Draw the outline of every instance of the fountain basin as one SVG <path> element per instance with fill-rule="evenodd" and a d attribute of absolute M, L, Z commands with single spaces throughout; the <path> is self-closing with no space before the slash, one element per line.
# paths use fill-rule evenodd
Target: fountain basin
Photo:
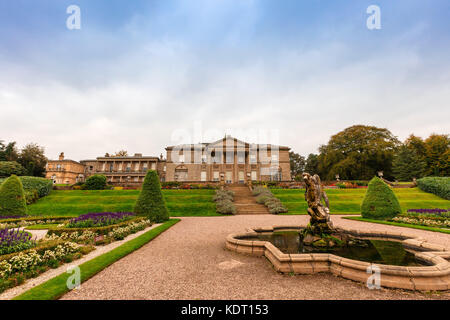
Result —
<path fill-rule="evenodd" d="M 422 238 L 408 236 L 400 232 L 376 232 L 361 232 L 357 230 L 348 230 L 336 227 L 337 232 L 342 232 L 358 238 L 401 242 L 404 248 L 414 253 L 417 260 L 421 262 L 423 266 L 404 266 L 380 264 L 345 258 L 331 253 L 284 253 L 269 241 L 253 240 L 247 240 L 251 238 L 256 238 L 261 235 L 277 232 L 301 231 L 304 227 L 298 226 L 275 226 L 271 227 L 259 227 L 248 229 L 246 233 L 228 235 L 226 239 L 226 246 L 229 250 L 244 254 L 267 258 L 273 265 L 275 270 L 282 273 L 307 274 L 326 272 L 352 280 L 366 283 L 374 270 L 380 270 L 380 284 L 384 287 L 423 291 L 434 290 L 450 290 L 450 250 L 443 246 L 431 243 Z"/>

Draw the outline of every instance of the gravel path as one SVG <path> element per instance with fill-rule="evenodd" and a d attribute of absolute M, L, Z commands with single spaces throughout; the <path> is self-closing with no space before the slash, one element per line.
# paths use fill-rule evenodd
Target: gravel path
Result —
<path fill-rule="evenodd" d="M 32 288 L 45 282 L 50 279 L 59 275 L 67 271 L 70 266 L 77 266 L 83 263 L 112 250 L 125 243 L 139 236 L 148 231 L 161 225 L 162 224 L 154 224 L 147 228 L 136 233 L 130 235 L 126 237 L 123 240 L 115 241 L 107 245 L 101 246 L 96 246 L 95 250 L 69 264 L 65 264 L 55 269 L 51 269 L 41 274 L 36 278 L 28 279 L 24 284 L 12 288 L 7 290 L 0 294 L 0 300 L 8 300 L 13 298 Z M 38 231 L 43 231 L 47 232 L 47 230 L 33 230 L 33 232 Z"/>
<path fill-rule="evenodd" d="M 292 224 L 306 225 L 310 217 L 306 216 L 245 215 L 226 217 L 198 217 L 186 218 L 140 249 L 115 263 L 81 285 L 81 289 L 67 293 L 62 299 L 252 299 L 450 299 L 450 293 L 426 294 L 400 290 L 383 289 L 379 290 L 369 290 L 364 284 L 340 278 L 330 274 L 302 275 L 291 276 L 276 273 L 269 262 L 264 258 L 257 258 L 231 252 L 225 249 L 225 237 L 231 233 L 245 231 L 246 227 Z M 331 217 L 336 226 L 358 228 L 362 230 L 402 230 L 440 244 L 446 245 L 450 244 L 450 235 L 425 231 L 341 219 L 339 215 Z"/>

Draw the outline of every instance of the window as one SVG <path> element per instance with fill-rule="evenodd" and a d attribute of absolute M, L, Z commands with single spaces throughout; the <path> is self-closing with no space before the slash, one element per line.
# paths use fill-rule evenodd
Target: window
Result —
<path fill-rule="evenodd" d="M 202 171 L 201 174 L 201 181 L 204 182 L 207 180 L 207 178 L 206 180 L 207 176 L 206 171 Z"/>
<path fill-rule="evenodd" d="M 202 163 L 206 163 L 207 159 L 207 155 L 206 154 L 202 154 Z"/>
<path fill-rule="evenodd" d="M 179 162 L 184 163 L 185 162 L 185 158 L 184 153 L 183 155 L 179 155 Z"/>
<path fill-rule="evenodd" d="M 151 164 L 151 169 L 154 170 L 156 169 L 156 164 L 154 163 Z"/>
<path fill-rule="evenodd" d="M 213 181 L 219 181 L 219 172 L 218 171 L 214 171 L 213 174 Z"/>
<path fill-rule="evenodd" d="M 232 173 L 231 171 L 227 171 L 226 174 L 226 183 L 230 184 L 231 182 L 232 184 Z"/>
<path fill-rule="evenodd" d="M 252 181 L 256 181 L 257 179 L 257 172 L 256 171 L 252 171 L 251 173 L 251 177 Z"/>
<path fill-rule="evenodd" d="M 275 154 L 271 156 L 272 161 L 278 161 L 278 156 L 279 155 Z"/>
<path fill-rule="evenodd" d="M 250 157 L 250 162 L 252 163 L 256 163 L 257 162 L 256 159 L 256 154 L 251 154 Z"/>

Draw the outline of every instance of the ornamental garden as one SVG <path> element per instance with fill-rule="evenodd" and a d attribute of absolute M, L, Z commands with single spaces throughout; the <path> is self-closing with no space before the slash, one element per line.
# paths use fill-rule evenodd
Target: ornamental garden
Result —
<path fill-rule="evenodd" d="M 293 182 L 258 181 L 235 185 L 179 182 L 161 182 L 157 171 L 149 170 L 141 187 L 129 188 L 109 185 L 105 176 L 97 174 L 64 190 L 54 186 L 51 180 L 30 176 L 6 174 L 0 180 L 0 293 L 23 287 L 31 281 L 36 281 L 53 271 L 63 270 L 57 276 L 15 297 L 26 299 L 57 299 L 70 290 L 64 284 L 63 268 L 78 261 L 83 271 L 83 281 L 149 242 L 185 217 L 208 217 L 219 222 L 237 215 L 298 216 L 312 216 L 307 226 L 274 227 L 266 230 L 260 226 L 245 225 L 251 232 L 240 236 L 232 235 L 223 240 L 224 247 L 241 254 L 265 256 L 279 273 L 290 267 L 277 259 L 287 252 L 294 254 L 288 244 L 302 242 L 306 247 L 315 243 L 323 247 L 310 249 L 316 254 L 339 252 L 344 256 L 349 243 L 361 245 L 355 259 L 370 263 L 389 264 L 406 267 L 426 265 L 418 262 L 420 257 L 442 269 L 449 259 L 448 248 L 437 246 L 422 239 L 402 236 L 400 230 L 433 232 L 447 236 L 450 232 L 450 176 L 429 176 L 411 180 L 391 182 L 379 175 L 366 180 L 350 180 L 321 181 L 318 176 L 305 175 L 317 182 L 316 189 L 298 177 Z M 391 243 L 383 244 L 365 239 L 348 239 L 353 235 L 340 233 L 336 230 L 315 234 L 311 226 L 318 221 L 332 228 L 333 216 L 364 225 L 391 226 L 398 227 L 399 233 L 391 233 Z M 393 280 L 396 288 L 412 290 L 445 290 L 447 280 L 440 275 L 436 287 L 417 279 L 405 282 L 417 281 L 417 285 L 411 288 Z M 337 270 L 332 259 L 324 262 L 323 271 Z M 358 281 L 362 277 L 353 270 L 347 278 Z M 324 213 L 327 218 L 314 217 L 315 211 Z M 302 274 L 306 269 L 299 267 L 292 273 Z M 249 247 L 245 247 L 245 239 L 251 239 Z M 396 164 L 398 171 L 402 164 Z"/>

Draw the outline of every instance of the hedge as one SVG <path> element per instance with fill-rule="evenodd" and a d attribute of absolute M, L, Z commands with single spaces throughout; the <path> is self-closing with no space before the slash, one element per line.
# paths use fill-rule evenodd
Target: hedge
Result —
<path fill-rule="evenodd" d="M 401 213 L 401 209 L 400 205 L 396 196 L 389 186 L 378 177 L 374 177 L 368 184 L 368 188 L 362 203 L 361 208 L 361 213 L 364 218 L 374 219 L 381 220 L 391 219 Z"/>
<path fill-rule="evenodd" d="M 53 183 L 51 180 L 43 178 L 37 177 L 26 176 L 22 176 L 18 178 L 21 180 L 25 192 L 31 192 L 36 191 L 40 199 L 41 198 L 46 196 L 49 194 L 53 187 Z M 6 180 L 4 179 L 0 179 L 0 184 Z"/>
<path fill-rule="evenodd" d="M 417 180 L 417 184 L 420 189 L 426 192 L 434 194 L 447 200 L 450 200 L 450 177 L 425 177 Z"/>

